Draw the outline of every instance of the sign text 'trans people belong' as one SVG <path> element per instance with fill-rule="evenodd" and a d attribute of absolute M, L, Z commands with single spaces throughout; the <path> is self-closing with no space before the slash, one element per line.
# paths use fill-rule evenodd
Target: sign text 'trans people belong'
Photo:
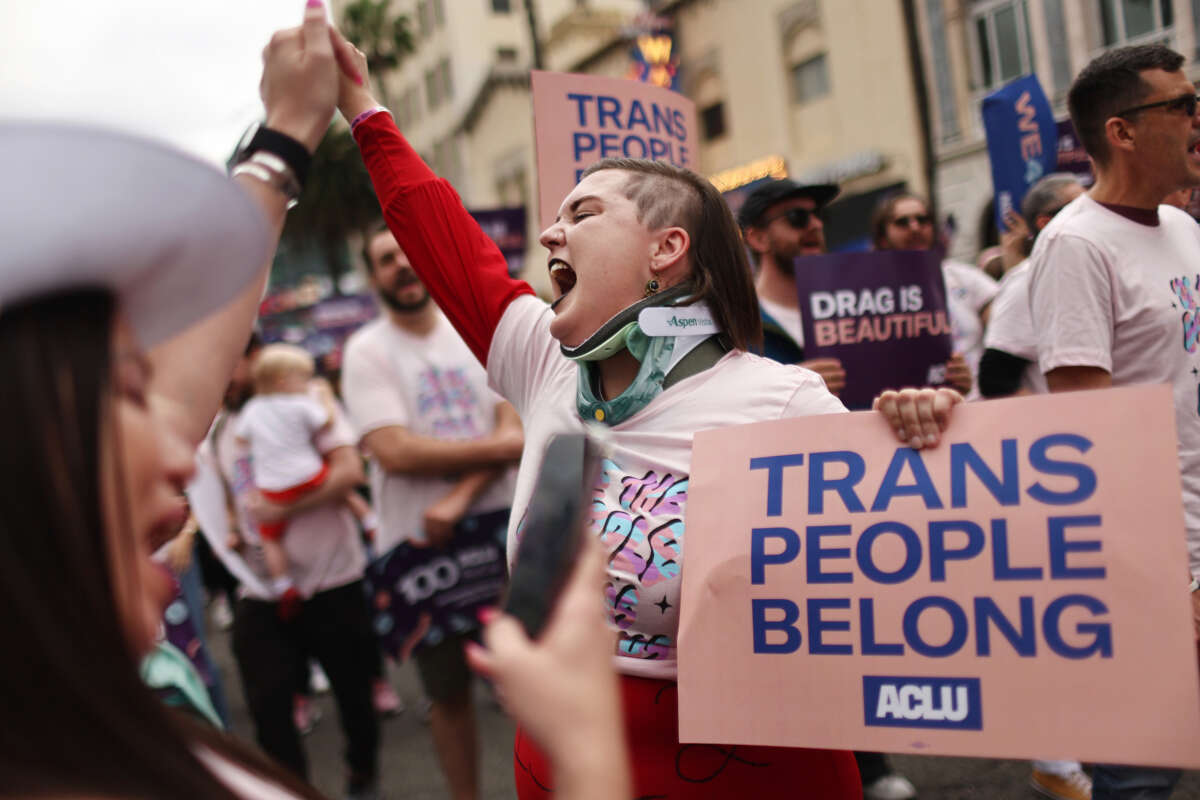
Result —
<path fill-rule="evenodd" d="M 1050 755 L 1087 761 L 1173 766 L 1200 766 L 1200 692 L 1187 586 L 1187 560 L 1170 388 L 1153 385 L 959 405 L 939 447 L 918 452 L 899 444 L 880 414 L 872 412 L 802 418 L 698 433 L 695 438 L 686 527 L 688 546 L 679 644 L 681 741 L 837 748 L 1014 758 Z"/>
<path fill-rule="evenodd" d="M 638 81 L 589 75 L 533 71 L 531 79 L 539 191 L 539 218 L 543 229 L 552 224 L 561 203 L 588 166 L 604 158 L 628 158 L 664 161 L 694 170 L 697 163 L 698 132 L 694 103 L 679 93 Z"/>

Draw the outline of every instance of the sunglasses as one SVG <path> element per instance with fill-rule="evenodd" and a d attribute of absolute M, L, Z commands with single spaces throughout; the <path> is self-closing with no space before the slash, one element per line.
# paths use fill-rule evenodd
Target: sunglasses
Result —
<path fill-rule="evenodd" d="M 1194 94 L 1188 94 L 1166 100 L 1136 106 L 1119 112 L 1112 116 L 1117 117 L 1124 117 L 1131 114 L 1160 107 L 1172 112 L 1182 112 L 1191 117 L 1196 114 L 1199 97 Z"/>
<path fill-rule="evenodd" d="M 927 214 L 915 214 L 896 217 L 891 220 L 891 224 L 903 228 L 908 228 L 915 224 L 921 227 L 927 226 L 932 224 L 932 217 Z"/>
<path fill-rule="evenodd" d="M 762 224 L 764 227 L 777 219 L 783 218 L 792 227 L 798 230 L 802 230 L 808 227 L 813 218 L 821 219 L 821 214 L 819 210 L 813 210 L 797 207 L 788 210 L 764 220 Z"/>

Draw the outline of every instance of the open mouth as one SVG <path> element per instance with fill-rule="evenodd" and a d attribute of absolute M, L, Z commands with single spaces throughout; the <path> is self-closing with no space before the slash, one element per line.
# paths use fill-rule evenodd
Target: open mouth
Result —
<path fill-rule="evenodd" d="M 408 288 L 420 282 L 419 279 L 414 271 L 408 271 L 398 274 L 393 283 L 395 289 L 399 290 Z"/>
<path fill-rule="evenodd" d="M 554 283 L 558 290 L 560 295 L 559 300 L 572 290 L 576 283 L 576 275 L 573 269 L 565 262 L 560 259 L 553 258 L 548 262 L 548 267 L 551 279 Z"/>

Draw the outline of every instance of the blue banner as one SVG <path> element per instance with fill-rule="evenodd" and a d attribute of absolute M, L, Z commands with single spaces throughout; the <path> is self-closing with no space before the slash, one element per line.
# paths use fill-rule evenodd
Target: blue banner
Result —
<path fill-rule="evenodd" d="M 1035 75 L 1028 75 L 1017 79 L 984 98 L 982 112 L 994 185 L 996 222 L 999 230 L 1005 230 L 1004 216 L 1011 209 L 1018 209 L 1028 188 L 1044 175 L 1056 169 L 1058 157 L 1058 130 L 1051 106 Z"/>

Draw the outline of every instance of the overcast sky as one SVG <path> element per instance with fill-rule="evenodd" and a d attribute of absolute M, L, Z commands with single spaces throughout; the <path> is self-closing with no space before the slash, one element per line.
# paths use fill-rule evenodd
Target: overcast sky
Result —
<path fill-rule="evenodd" d="M 256 91 L 261 71 L 261 50 L 275 29 L 297 25 L 304 11 L 302 0 L 0 0 L 0 117 L 33 117 L 95 122 L 164 139 L 205 158 L 223 163 L 246 127 L 264 114 Z"/>

